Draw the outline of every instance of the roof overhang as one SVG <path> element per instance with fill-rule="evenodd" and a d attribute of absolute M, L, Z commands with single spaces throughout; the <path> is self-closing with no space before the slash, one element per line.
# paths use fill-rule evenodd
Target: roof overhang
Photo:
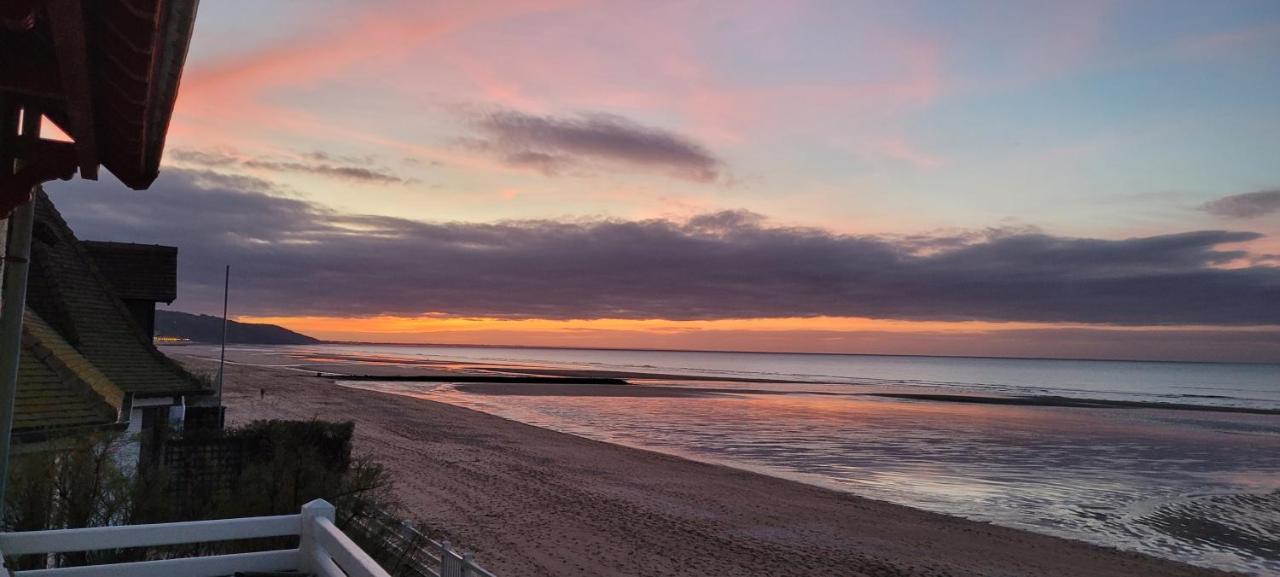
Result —
<path fill-rule="evenodd" d="M 5 0 L 0 3 L 0 100 L 6 108 L 21 107 L 27 114 L 40 113 L 71 138 L 71 143 L 6 134 L 0 136 L 3 142 L 2 158 L 30 159 L 26 176 L 13 175 L 0 192 L 8 195 L 24 186 L 57 178 L 69 178 L 77 169 L 83 178 L 96 179 L 99 165 L 107 169 L 129 188 L 146 189 L 156 178 L 194 23 L 198 0 Z"/>

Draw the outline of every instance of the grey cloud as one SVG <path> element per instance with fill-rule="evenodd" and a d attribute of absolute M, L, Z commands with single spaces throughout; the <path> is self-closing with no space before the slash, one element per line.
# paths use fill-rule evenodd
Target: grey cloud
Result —
<path fill-rule="evenodd" d="M 358 166 L 350 166 L 316 163 L 310 164 L 297 162 L 248 160 L 243 162 L 243 166 L 277 171 L 300 172 L 309 173 L 349 180 L 379 183 L 400 184 L 408 181 L 391 173 Z"/>
<path fill-rule="evenodd" d="M 373 156 L 363 156 L 341 155 L 334 154 L 322 151 L 313 151 L 300 154 L 305 158 L 320 162 L 338 162 L 346 164 L 358 165 L 374 163 L 375 159 Z"/>
<path fill-rule="evenodd" d="M 334 156 L 323 152 L 310 152 L 299 155 L 302 161 L 267 158 L 241 159 L 234 155 L 216 151 L 206 151 L 187 149 L 176 149 L 169 154 L 175 160 L 182 163 L 207 168 L 222 168 L 243 167 L 278 172 L 288 172 L 307 173 L 350 181 L 387 184 L 405 184 L 413 181 L 401 177 L 392 172 L 372 166 L 372 159 Z"/>
<path fill-rule="evenodd" d="M 1250 218 L 1257 217 L 1280 211 L 1280 189 L 1271 189 L 1226 196 L 1206 203 L 1201 206 L 1202 210 L 1215 215 L 1230 218 Z"/>
<path fill-rule="evenodd" d="M 168 152 L 169 157 L 180 162 L 198 165 L 208 167 L 216 167 L 233 165 L 239 163 L 239 159 L 233 155 L 218 151 L 206 151 L 191 149 L 175 149 Z"/>
<path fill-rule="evenodd" d="M 689 219 L 687 225 L 690 229 L 709 232 L 719 231 L 726 232 L 745 227 L 755 227 L 764 223 L 766 219 L 763 215 L 744 210 L 725 210 L 697 215 Z"/>
<path fill-rule="evenodd" d="M 151 191 L 137 192 L 82 180 L 50 186 L 52 196 L 82 238 L 172 244 L 180 247 L 180 308 L 211 312 L 220 302 L 222 264 L 233 266 L 233 307 L 238 314 L 351 315 L 440 313 L 498 317 L 699 319 L 833 315 L 904 319 L 1030 321 L 1135 324 L 1280 325 L 1280 267 L 1258 265 L 1230 268 L 1217 267 L 1249 256 L 1220 246 L 1259 238 L 1256 233 L 1213 230 L 1119 240 L 1070 238 L 1019 230 L 1000 230 L 934 243 L 883 236 L 843 235 L 815 228 L 773 226 L 761 216 L 743 211 L 713 213 L 682 222 L 666 220 L 535 220 L 488 223 L 422 222 L 391 217 L 343 214 L 304 200 L 274 196 L 267 182 L 203 172 L 168 169 Z"/>
<path fill-rule="evenodd" d="M 506 153 L 503 157 L 503 161 L 512 166 L 532 168 L 549 176 L 557 175 L 573 164 L 569 158 L 545 153 L 525 150 Z"/>
<path fill-rule="evenodd" d="M 489 151 L 509 164 L 537 169 L 547 174 L 558 174 L 569 168 L 588 167 L 599 164 L 619 165 L 662 172 L 681 178 L 704 182 L 717 181 L 722 175 L 724 164 L 704 146 L 676 133 L 643 125 L 619 116 L 607 114 L 585 114 L 569 117 L 535 116 L 508 109 L 474 116 L 471 120 L 482 137 L 465 141 L 472 146 Z"/>

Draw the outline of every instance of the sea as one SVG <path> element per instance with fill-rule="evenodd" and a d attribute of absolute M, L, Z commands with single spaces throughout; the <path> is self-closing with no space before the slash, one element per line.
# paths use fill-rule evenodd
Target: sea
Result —
<path fill-rule="evenodd" d="M 488 394 L 452 383 L 349 382 L 345 384 L 450 403 L 566 433 L 744 469 L 919 508 L 1219 568 L 1259 575 L 1280 575 L 1280 365 L 855 355 L 333 344 L 282 348 L 297 359 L 353 358 L 392 364 L 439 363 L 517 373 L 522 369 L 648 374 L 632 383 L 700 391 L 694 395 L 623 397 Z M 1150 407 L 1054 406 L 973 403 L 881 396 L 902 393 L 955 396 L 1060 398 L 1151 403 Z"/>

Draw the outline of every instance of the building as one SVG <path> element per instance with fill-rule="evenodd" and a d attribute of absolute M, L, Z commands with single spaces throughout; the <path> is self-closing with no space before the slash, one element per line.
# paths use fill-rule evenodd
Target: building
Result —
<path fill-rule="evenodd" d="M 0 329 L 0 494 L 6 483 L 12 432 L 30 439 L 72 429 L 143 425 L 142 420 L 156 421 L 201 389 L 195 380 L 167 361 L 148 343 L 125 306 L 111 291 L 86 250 L 44 198 L 39 239 L 35 238 L 35 198 L 42 183 L 74 177 L 97 179 L 103 167 L 129 188 L 146 189 L 156 179 L 197 10 L 197 0 L 89 1 L 6 0 L 0 3 L 0 218 L 4 218 Z M 43 260 L 45 270 L 29 275 L 32 260 Z M 44 127 L 56 127 L 62 138 L 41 136 Z M 20 376 L 27 384 L 20 400 L 17 386 Z M 33 286 L 28 300 L 28 275 Z"/>
<path fill-rule="evenodd" d="M 121 430 L 138 435 L 139 447 L 158 437 L 166 429 L 183 424 L 187 403 L 210 392 L 200 380 L 161 353 L 152 343 L 155 302 L 171 302 L 176 295 L 176 248 L 118 243 L 79 241 L 45 193 L 37 192 L 27 298 L 13 432 L 15 447 L 37 448 L 66 434 L 77 434 L 87 430 Z"/>
<path fill-rule="evenodd" d="M 155 305 L 160 302 L 171 304 L 177 297 L 177 248 L 168 246 L 101 241 L 82 241 L 100 272 L 107 280 L 118 297 L 122 300 L 135 322 L 145 333 L 148 339 L 155 339 Z"/>

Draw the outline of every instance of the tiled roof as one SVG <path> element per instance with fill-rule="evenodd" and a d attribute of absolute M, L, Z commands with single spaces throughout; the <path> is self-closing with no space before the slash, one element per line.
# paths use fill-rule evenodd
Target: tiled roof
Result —
<path fill-rule="evenodd" d="M 97 241 L 82 241 L 100 271 L 107 278 L 119 298 L 171 303 L 176 298 L 177 272 L 177 248 L 169 246 Z"/>
<path fill-rule="evenodd" d="M 36 221 L 32 250 L 28 305 L 107 378 L 125 392 L 146 395 L 185 394 L 202 392 L 198 381 L 185 370 L 159 352 L 132 319 L 123 303 L 114 293 L 93 262 L 88 251 L 76 237 L 45 194 L 41 192 L 36 195 Z"/>
<path fill-rule="evenodd" d="M 102 426 L 118 422 L 125 394 L 106 378 L 35 313 L 29 310 L 24 314 L 23 341 L 20 359 L 13 428 L 20 435 L 27 430 Z"/>
<path fill-rule="evenodd" d="M 126 393 L 100 371 L 32 310 L 27 308 L 24 315 L 24 346 L 29 349 L 47 365 L 54 368 L 85 386 L 94 397 L 110 406 L 113 411 L 118 413 L 124 410 Z"/>

